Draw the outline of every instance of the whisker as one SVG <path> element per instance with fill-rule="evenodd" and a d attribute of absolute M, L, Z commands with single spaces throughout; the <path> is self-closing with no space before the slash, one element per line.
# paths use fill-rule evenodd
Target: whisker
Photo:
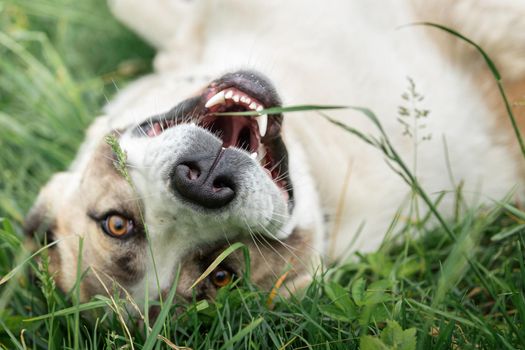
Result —
<path fill-rule="evenodd" d="M 311 251 L 320 256 L 323 256 L 323 252 L 318 249 L 306 241 L 302 243 Z M 286 246 L 292 249 L 292 248 L 297 250 L 298 249 L 288 244 L 280 239 L 275 235 L 271 234 L 271 232 L 263 227 L 268 234 L 269 236 L 278 241 L 285 246 Z M 285 233 L 281 228 L 277 228 L 278 233 Z"/>
<path fill-rule="evenodd" d="M 292 249 L 290 245 L 289 245 L 277 238 L 272 235 L 271 234 L 263 225 L 260 225 L 262 229 L 268 233 L 270 237 L 271 237 L 292 255 L 292 257 L 296 259 L 301 265 L 303 268 L 307 269 L 307 265 L 294 251 L 294 250 L 298 250 L 297 248 L 293 249 Z M 267 246 L 273 250 L 284 262 L 290 263 L 290 260 L 285 258 L 266 238 L 263 234 L 258 236 L 265 242 Z"/>
<path fill-rule="evenodd" d="M 270 170 L 270 172 L 273 172 L 277 167 L 281 165 L 281 164 L 284 160 L 284 157 L 282 157 Z"/>
<path fill-rule="evenodd" d="M 121 132 L 119 132 L 121 131 L 115 128 L 113 128 L 112 127 L 111 132 L 116 134 L 120 137 L 122 136 Z"/>
<path fill-rule="evenodd" d="M 137 127 L 142 134 L 143 136 L 148 137 L 147 133 L 145 131 L 142 126 L 142 123 L 138 124 L 140 123 L 137 123 Z"/>
<path fill-rule="evenodd" d="M 288 246 L 288 245 L 283 242 L 273 235 L 271 233 L 268 229 L 261 224 L 258 225 L 263 229 L 263 230 L 267 232 L 269 236 L 273 238 L 292 254 L 295 258 L 302 262 L 298 257 Z M 281 253 L 276 250 L 271 243 L 266 240 L 263 235 L 259 235 L 267 244 L 277 255 L 283 259 L 283 261 L 287 261 L 281 254 Z M 252 232 L 252 228 L 248 225 L 249 230 Z M 243 214 L 246 216 L 244 209 L 243 210 Z"/>
<path fill-rule="evenodd" d="M 268 261 L 265 256 L 262 252 L 259 246 L 256 241 L 258 241 L 256 236 L 251 227 L 248 223 L 246 219 L 246 216 L 243 216 L 243 221 L 245 222 L 246 226 L 248 229 L 250 237 L 252 240 L 260 255 L 263 259 L 273 275 L 277 278 L 279 277 L 275 271 L 274 271 L 273 267 Z M 244 211 L 243 209 L 243 213 L 245 214 Z"/>

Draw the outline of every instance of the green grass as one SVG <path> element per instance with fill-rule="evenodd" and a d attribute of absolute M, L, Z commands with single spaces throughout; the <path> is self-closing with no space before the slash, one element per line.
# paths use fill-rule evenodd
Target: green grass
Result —
<path fill-rule="evenodd" d="M 400 217 L 393 218 L 393 225 L 399 233 L 377 252 L 358 256 L 350 262 L 328 267 L 311 285 L 301 299 L 275 300 L 268 305 L 269 291 L 259 291 L 244 280 L 229 288 L 222 289 L 214 302 L 205 301 L 186 303 L 169 294 L 157 321 L 148 328 L 141 322 L 125 324 L 124 301 L 115 296 L 100 296 L 84 304 L 78 304 L 77 289 L 65 294 L 57 290 L 47 268 L 46 248 L 39 251 L 37 260 L 24 248 L 21 223 L 38 190 L 51 174 L 67 167 L 83 137 L 83 130 L 99 112 L 100 106 L 128 81 L 149 70 L 153 53 L 150 48 L 115 22 L 101 0 L 70 1 L 66 0 L 18 0 L 0 2 L 0 238 L 0 346 L 7 349 L 85 348 L 96 349 L 165 349 L 187 347 L 195 349 L 354 349 L 360 346 L 364 349 L 510 349 L 525 348 L 525 233 L 525 213 L 504 200 L 489 208 L 462 209 L 452 220 L 443 220 L 436 228 L 428 229 L 429 216 L 407 222 Z M 439 216 L 439 201 L 432 202 L 406 167 L 400 166 L 400 159 L 384 134 L 382 139 L 365 139 L 371 146 L 380 148 L 415 192 Z M 458 188 L 458 208 L 464 208 Z M 359 109 L 370 118 L 374 117 L 369 110 Z M 358 131 L 350 128 L 351 132 L 362 138 Z"/>
<path fill-rule="evenodd" d="M 67 167 L 83 137 L 84 130 L 99 112 L 106 99 L 113 95 L 119 86 L 138 74 L 149 70 L 154 51 L 127 31 L 110 16 L 103 0 L 96 0 L 72 2 L 67 0 L 41 1 L 25 0 L 7 1 L 1 0 L 0 6 L 0 147 L 2 154 L 0 161 L 0 216 L 8 216 L 19 224 L 38 190 L 51 174 Z"/>

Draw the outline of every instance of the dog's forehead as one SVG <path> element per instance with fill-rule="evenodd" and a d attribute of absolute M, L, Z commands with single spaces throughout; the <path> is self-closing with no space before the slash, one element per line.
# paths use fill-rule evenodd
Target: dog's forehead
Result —
<path fill-rule="evenodd" d="M 92 220 L 98 220 L 108 212 L 120 212 L 137 218 L 142 210 L 142 202 L 133 187 L 121 173 L 115 168 L 116 159 L 110 147 L 105 141 L 101 141 L 87 159 L 85 167 L 77 172 L 69 185 L 71 190 L 62 193 L 66 198 L 61 206 L 56 219 L 58 225 L 65 233 L 86 234 L 93 232 L 95 236 L 99 236 L 98 227 L 97 231 L 92 231 Z"/>
<path fill-rule="evenodd" d="M 90 159 L 87 166 L 82 174 L 78 188 L 78 192 L 82 197 L 82 202 L 88 206 L 87 210 L 95 210 L 98 212 L 105 212 L 119 209 L 131 214 L 137 215 L 140 209 L 141 202 L 127 178 L 117 169 L 118 160 L 110 145 L 103 139 L 95 150 Z"/>

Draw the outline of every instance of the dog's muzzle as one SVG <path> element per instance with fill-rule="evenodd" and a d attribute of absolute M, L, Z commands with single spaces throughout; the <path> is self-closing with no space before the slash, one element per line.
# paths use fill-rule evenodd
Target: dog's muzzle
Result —
<path fill-rule="evenodd" d="M 293 205 L 293 189 L 288 172 L 288 154 L 281 135 L 281 128 L 283 117 L 281 113 L 267 115 L 263 113 L 265 109 L 281 106 L 281 101 L 273 86 L 268 79 L 258 73 L 249 71 L 240 71 L 227 74 L 213 81 L 197 95 L 181 102 L 168 112 L 151 117 L 134 129 L 134 136 L 141 137 L 156 138 L 167 130 L 181 125 L 188 124 L 198 127 L 190 140 L 193 144 L 179 156 L 174 165 L 170 165 L 169 174 L 170 188 L 176 196 L 202 208 L 211 209 L 219 209 L 226 206 L 233 201 L 240 192 L 239 185 L 241 177 L 252 169 L 255 161 L 281 192 L 291 212 Z M 233 112 L 250 112 L 255 114 L 249 115 L 229 115 Z"/>

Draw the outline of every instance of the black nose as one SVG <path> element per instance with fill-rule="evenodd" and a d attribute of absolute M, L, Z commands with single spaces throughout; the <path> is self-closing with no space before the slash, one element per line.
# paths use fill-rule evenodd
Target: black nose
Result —
<path fill-rule="evenodd" d="M 205 208 L 215 209 L 220 208 L 226 205 L 234 199 L 236 192 L 236 181 L 233 169 L 235 161 L 231 161 L 236 157 L 231 149 L 223 149 L 218 153 L 193 154 L 175 165 L 171 178 L 173 189 L 186 199 Z"/>

